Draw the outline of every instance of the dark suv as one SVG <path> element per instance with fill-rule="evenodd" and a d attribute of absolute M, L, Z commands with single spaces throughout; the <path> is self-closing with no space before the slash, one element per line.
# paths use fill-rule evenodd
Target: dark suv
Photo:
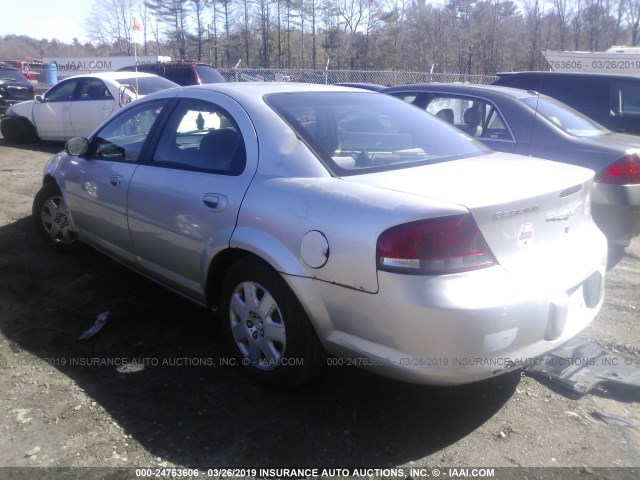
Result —
<path fill-rule="evenodd" d="M 628 75 L 585 73 L 546 72 L 526 72 L 498 73 L 499 79 L 492 84 L 536 91 L 552 97 L 570 106 L 603 125 L 614 131 L 640 135 L 640 78 Z"/>
<path fill-rule="evenodd" d="M 24 75 L 15 68 L 0 66 L 0 115 L 4 115 L 8 107 L 16 103 L 33 99 L 35 94 L 35 88 Z"/>
<path fill-rule="evenodd" d="M 224 77 L 214 68 L 207 64 L 203 63 L 187 61 L 182 61 L 178 62 L 170 62 L 144 63 L 137 66 L 129 66 L 121 68 L 117 71 L 136 71 L 150 73 L 158 75 L 168 79 L 182 86 L 196 85 L 200 84 L 225 82 Z"/>

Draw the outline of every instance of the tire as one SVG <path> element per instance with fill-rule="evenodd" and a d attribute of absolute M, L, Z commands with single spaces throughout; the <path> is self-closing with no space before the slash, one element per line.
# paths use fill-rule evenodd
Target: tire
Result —
<path fill-rule="evenodd" d="M 80 242 L 71 228 L 68 211 L 64 199 L 58 186 L 55 182 L 49 182 L 42 187 L 35 197 L 32 208 L 32 215 L 36 230 L 44 242 L 50 247 L 58 251 L 65 252 L 69 252 L 77 250 L 80 246 Z"/>
<path fill-rule="evenodd" d="M 38 137 L 32 124 L 26 118 L 20 117 L 4 117 L 0 123 L 0 131 L 7 142 L 8 143 L 18 144 L 25 143 L 31 143 L 37 141 Z"/>
<path fill-rule="evenodd" d="M 231 266 L 223 281 L 220 300 L 220 315 L 223 333 L 230 355 L 252 381 L 264 387 L 278 389 L 291 389 L 305 384 L 321 370 L 325 352 L 305 311 L 282 277 L 267 264 L 257 258 L 244 257 Z"/>

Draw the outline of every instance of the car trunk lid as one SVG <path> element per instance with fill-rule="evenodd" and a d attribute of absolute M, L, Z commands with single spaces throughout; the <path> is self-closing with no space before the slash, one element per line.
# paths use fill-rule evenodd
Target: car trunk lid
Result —
<path fill-rule="evenodd" d="M 501 265 L 510 270 L 540 268 L 549 261 L 558 261 L 558 257 L 562 258 L 562 249 L 570 249 L 572 243 L 583 227 L 591 225 L 589 190 L 593 174 L 589 170 L 559 163 L 523 157 L 495 153 L 490 155 L 446 162 L 413 168 L 347 177 L 343 180 L 367 184 L 382 188 L 450 202 L 464 206 L 472 215 L 493 254 Z"/>

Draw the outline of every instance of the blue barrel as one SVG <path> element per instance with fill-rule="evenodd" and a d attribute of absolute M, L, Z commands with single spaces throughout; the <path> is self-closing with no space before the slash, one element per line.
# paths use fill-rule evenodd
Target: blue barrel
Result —
<path fill-rule="evenodd" d="M 45 83 L 50 84 L 56 84 L 58 80 L 57 79 L 57 65 L 54 63 L 45 63 L 44 66 L 45 79 Z"/>

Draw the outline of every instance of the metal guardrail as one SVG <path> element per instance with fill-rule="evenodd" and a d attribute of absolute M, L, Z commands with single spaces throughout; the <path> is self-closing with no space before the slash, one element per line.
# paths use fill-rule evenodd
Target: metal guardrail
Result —
<path fill-rule="evenodd" d="M 489 84 L 496 80 L 498 76 L 480 75 L 455 74 L 420 72 L 390 71 L 325 70 L 279 69 L 245 68 L 233 68 L 229 69 L 218 69 L 225 79 L 230 82 L 243 81 L 285 81 L 324 84 L 347 83 L 368 83 L 389 86 L 402 85 L 415 83 L 454 82 L 480 84 Z"/>

